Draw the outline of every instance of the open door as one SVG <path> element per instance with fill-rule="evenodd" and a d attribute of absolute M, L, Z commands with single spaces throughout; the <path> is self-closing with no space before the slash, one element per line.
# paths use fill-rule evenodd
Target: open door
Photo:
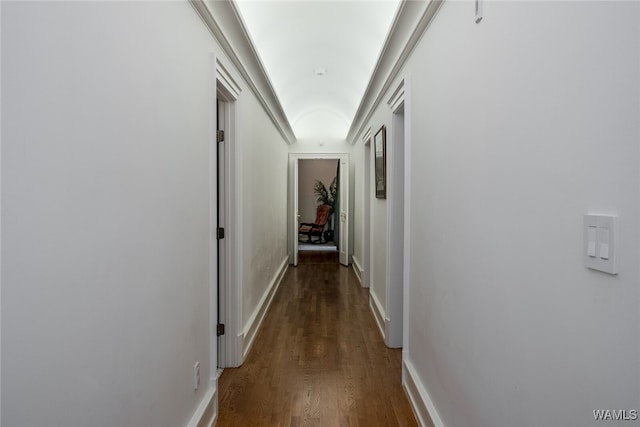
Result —
<path fill-rule="evenodd" d="M 293 265 L 296 266 L 298 265 L 298 234 L 300 218 L 299 212 L 298 187 L 299 162 L 299 158 L 295 158 L 293 164 L 293 192 L 292 196 L 293 202 L 293 228 L 292 232 L 294 237 L 293 240 Z"/>
<path fill-rule="evenodd" d="M 341 264 L 347 266 L 349 265 L 349 239 L 348 218 L 349 196 L 348 192 L 349 188 L 349 168 L 348 159 L 341 158 L 339 165 L 339 219 L 340 223 L 339 227 L 340 231 L 339 236 L 339 259 Z"/>
<path fill-rule="evenodd" d="M 227 316 L 226 304 L 227 296 L 227 288 L 225 266 L 226 268 L 226 246 L 223 240 L 225 237 L 226 216 L 225 175 L 225 142 L 226 106 L 224 102 L 217 98 L 217 123 L 216 142 L 217 172 L 216 176 L 217 185 L 216 190 L 217 194 L 216 209 L 217 265 L 217 320 L 216 331 L 218 339 L 218 357 L 217 367 L 221 369 L 227 366 L 225 352 L 226 354 L 225 339 L 225 320 Z"/>

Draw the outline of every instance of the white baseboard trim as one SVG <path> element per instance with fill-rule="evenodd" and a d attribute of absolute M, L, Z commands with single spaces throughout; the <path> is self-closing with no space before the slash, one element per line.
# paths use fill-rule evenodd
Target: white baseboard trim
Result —
<path fill-rule="evenodd" d="M 403 360 L 403 379 L 402 383 L 412 408 L 420 426 L 423 427 L 445 427 L 445 426 L 438 414 L 434 404 L 428 393 L 419 378 L 412 363 L 407 360 Z"/>
<path fill-rule="evenodd" d="M 368 293 L 370 297 L 369 304 L 377 325 L 384 340 L 386 340 L 385 335 L 385 321 L 384 323 L 385 316 L 385 312 L 377 298 L 373 292 Z"/>
<path fill-rule="evenodd" d="M 289 265 L 289 258 L 288 256 L 283 259 L 276 275 L 271 282 L 256 308 L 247 324 L 243 330 L 243 336 L 239 337 L 239 341 L 243 343 L 242 361 L 244 361 L 251 348 L 253 342 L 262 323 L 268 309 Z"/>
<path fill-rule="evenodd" d="M 212 427 L 215 423 L 218 413 L 217 381 L 214 381 L 212 385 L 206 393 L 188 424 L 187 427 Z"/>
<path fill-rule="evenodd" d="M 364 271 L 360 263 L 356 257 L 352 255 L 352 267 L 359 282 L 360 282 L 361 286 L 365 286 L 363 284 L 363 279 L 362 281 Z"/>

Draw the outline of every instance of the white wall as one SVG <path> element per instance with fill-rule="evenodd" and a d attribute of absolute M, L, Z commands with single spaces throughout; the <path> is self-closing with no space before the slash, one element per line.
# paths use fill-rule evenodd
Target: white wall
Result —
<path fill-rule="evenodd" d="M 335 138 L 323 138 L 320 137 L 316 138 L 300 138 L 293 144 L 289 146 L 289 152 L 294 153 L 347 153 L 351 151 L 351 145 L 345 139 Z"/>
<path fill-rule="evenodd" d="M 200 360 L 202 378 L 208 378 L 208 134 L 208 63 L 209 37 L 188 3 L 127 4 L 123 3 L 6 3 L 2 5 L 3 169 L 3 239 L 3 393 L 3 424 L 21 426 L 54 425 L 178 425 L 186 423 L 207 387 L 192 391 L 192 364 Z M 184 78 L 184 69 L 192 71 L 188 79 Z"/>
<path fill-rule="evenodd" d="M 317 214 L 317 196 L 314 192 L 315 181 L 318 180 L 324 184 L 328 191 L 333 180 L 336 176 L 338 160 L 330 159 L 301 159 L 299 162 L 299 177 L 298 188 L 299 212 L 301 216 L 301 222 L 314 222 Z"/>
<path fill-rule="evenodd" d="M 238 82 L 242 82 L 188 2 L 2 2 L 2 424 L 8 426 L 185 426 L 208 394 L 210 339 L 209 314 L 209 228 L 210 52 L 214 51 Z M 286 256 L 286 145 L 251 91 L 244 83 L 236 106 L 238 146 L 243 150 L 239 168 L 246 199 L 242 216 L 245 232 L 244 253 L 255 275 L 244 273 L 245 310 L 249 311 Z M 202 382 L 199 391 L 193 391 L 193 363 L 200 361 Z M 272 252 L 252 264 L 257 250 Z M 263 183 L 273 183 L 269 193 L 258 191 Z"/>
<path fill-rule="evenodd" d="M 243 286 L 244 292 L 243 317 L 245 334 L 254 326 L 253 322 L 261 308 L 261 304 L 273 284 L 273 280 L 288 256 L 287 243 L 287 183 L 288 147 L 256 99 L 248 97 L 242 100 L 242 111 L 238 120 L 240 137 L 246 142 L 242 148 L 241 160 L 242 166 L 243 207 L 242 211 L 243 223 Z"/>
<path fill-rule="evenodd" d="M 640 6 L 635 2 L 485 2 L 483 22 L 474 24 L 474 3 L 449 1 L 444 4 L 399 77 L 411 76 L 411 141 L 410 308 L 407 365 L 414 369 L 416 382 L 427 392 L 422 396 L 445 426 L 581 426 L 595 424 L 592 409 L 636 409 L 640 398 L 639 268 L 640 220 L 639 186 Z M 612 213 L 620 217 L 619 275 L 613 276 L 585 269 L 582 258 L 582 215 L 588 213 Z M 372 128 L 391 121 L 391 112 L 386 104 L 379 106 L 371 121 Z"/>

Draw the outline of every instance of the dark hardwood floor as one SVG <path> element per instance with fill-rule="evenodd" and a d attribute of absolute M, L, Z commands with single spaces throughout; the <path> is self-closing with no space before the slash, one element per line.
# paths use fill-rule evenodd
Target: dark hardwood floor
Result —
<path fill-rule="evenodd" d="M 299 267 L 289 267 L 251 351 L 242 367 L 225 369 L 219 380 L 219 414 L 216 426 L 413 426 L 417 424 L 401 384 L 401 349 L 388 349 L 384 344 L 368 306 L 368 290 L 361 287 L 352 270 L 338 264 L 337 253 L 309 253 L 301 253 Z"/>

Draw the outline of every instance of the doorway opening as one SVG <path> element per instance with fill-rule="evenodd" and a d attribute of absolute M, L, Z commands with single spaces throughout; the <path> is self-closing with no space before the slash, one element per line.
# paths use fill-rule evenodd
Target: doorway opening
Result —
<path fill-rule="evenodd" d="M 338 195 L 340 186 L 339 179 L 340 161 L 335 159 L 300 159 L 298 170 L 298 215 L 300 222 L 298 233 L 298 251 L 310 251 L 337 252 L 339 240 L 339 224 L 336 220 L 339 207 Z"/>
<path fill-rule="evenodd" d="M 224 331 L 227 314 L 227 307 L 224 303 L 227 299 L 226 273 L 225 269 L 226 265 L 226 245 L 224 241 L 226 229 L 226 206 L 228 202 L 226 198 L 225 185 L 226 178 L 225 173 L 225 144 L 226 116 L 228 107 L 227 103 L 220 99 L 220 93 L 216 101 L 217 106 L 216 135 L 216 160 L 217 164 L 216 175 L 216 188 L 217 192 L 216 203 L 216 228 L 217 250 L 217 314 L 216 333 L 218 340 L 217 369 L 220 370 L 226 366 Z"/>
<path fill-rule="evenodd" d="M 340 263 L 348 266 L 350 262 L 349 215 L 349 157 L 347 153 L 333 154 L 292 153 L 288 156 L 290 161 L 289 174 L 289 195 L 290 210 L 289 221 L 290 263 L 297 267 L 299 249 L 318 251 L 325 245 L 327 251 L 338 251 Z M 333 207 L 329 227 L 323 226 L 322 236 L 313 236 L 310 240 L 322 239 L 315 243 L 305 242 L 305 235 L 300 233 L 300 226 L 304 223 L 314 221 L 317 216 L 317 204 L 324 204 L 321 194 L 316 194 L 316 181 L 320 182 L 329 194 L 334 186 Z M 316 171 L 323 168 L 327 171 L 322 173 Z M 331 231 L 327 236 L 324 231 Z M 309 163 L 311 161 L 323 161 Z"/>

